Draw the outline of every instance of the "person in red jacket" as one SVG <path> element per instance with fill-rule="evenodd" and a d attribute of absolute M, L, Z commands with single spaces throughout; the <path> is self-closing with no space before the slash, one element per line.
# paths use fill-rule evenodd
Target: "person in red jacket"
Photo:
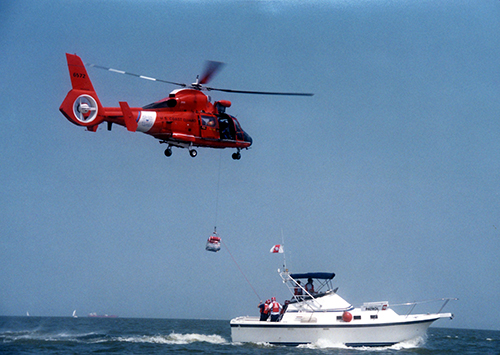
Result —
<path fill-rule="evenodd" d="M 271 302 L 270 308 L 271 310 L 271 322 L 275 322 L 279 321 L 281 313 L 282 307 L 282 305 L 278 302 L 277 302 L 275 297 L 272 297 Z"/>
<path fill-rule="evenodd" d="M 268 317 L 269 319 L 270 309 L 270 305 L 271 301 L 269 299 L 267 299 L 264 304 L 262 301 L 260 302 L 258 307 L 260 310 L 260 321 L 267 321 Z"/>

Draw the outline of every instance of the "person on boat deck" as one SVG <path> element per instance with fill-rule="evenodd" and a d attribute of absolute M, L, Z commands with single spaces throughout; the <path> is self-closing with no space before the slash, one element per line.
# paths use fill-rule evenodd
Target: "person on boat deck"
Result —
<path fill-rule="evenodd" d="M 269 317 L 270 309 L 270 305 L 271 301 L 269 299 L 267 299 L 264 304 L 262 301 L 260 302 L 258 307 L 260 310 L 260 321 L 267 321 L 267 320 Z"/>
<path fill-rule="evenodd" d="M 302 292 L 301 283 L 299 279 L 297 282 L 297 285 L 294 289 L 294 295 L 299 296 L 303 295 L 303 290 Z"/>
<path fill-rule="evenodd" d="M 271 302 L 271 308 L 270 306 L 271 312 L 271 322 L 278 322 L 280 318 L 281 314 L 282 306 L 279 302 L 277 302 L 275 297 L 272 297 Z"/>
<path fill-rule="evenodd" d="M 312 278 L 308 278 L 308 282 L 305 287 L 306 291 L 311 294 L 314 294 L 315 292 Z"/>

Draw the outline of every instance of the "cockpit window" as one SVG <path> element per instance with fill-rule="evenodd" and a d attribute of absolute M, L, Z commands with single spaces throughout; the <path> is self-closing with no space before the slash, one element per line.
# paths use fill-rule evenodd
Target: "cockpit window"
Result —
<path fill-rule="evenodd" d="M 233 120 L 236 130 L 236 138 L 239 140 L 244 140 L 244 132 L 240 126 L 239 123 L 236 118 L 235 118 L 231 116 Z"/>
<path fill-rule="evenodd" d="M 216 126 L 216 122 L 215 117 L 211 116 L 201 115 L 201 117 L 202 125 L 211 127 L 215 127 Z"/>
<path fill-rule="evenodd" d="M 230 116 L 232 119 L 234 123 L 236 130 L 240 131 L 242 130 L 239 124 L 239 123 L 235 117 L 231 116 Z"/>

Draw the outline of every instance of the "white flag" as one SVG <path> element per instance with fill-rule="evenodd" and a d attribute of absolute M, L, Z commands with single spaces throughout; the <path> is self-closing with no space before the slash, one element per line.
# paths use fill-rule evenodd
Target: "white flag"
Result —
<path fill-rule="evenodd" d="M 284 253 L 283 245 L 274 245 L 270 250 L 271 253 Z"/>

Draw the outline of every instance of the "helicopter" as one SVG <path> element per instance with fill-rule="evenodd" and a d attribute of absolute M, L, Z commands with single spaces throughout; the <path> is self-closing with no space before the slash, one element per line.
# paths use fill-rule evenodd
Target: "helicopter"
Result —
<path fill-rule="evenodd" d="M 168 157 L 172 155 L 172 147 L 187 148 L 191 157 L 197 157 L 196 147 L 219 148 L 233 148 L 237 150 L 232 154 L 232 158 L 238 161 L 241 157 L 241 150 L 249 148 L 252 144 L 252 138 L 242 129 L 238 120 L 233 116 L 226 113 L 226 109 L 231 106 L 231 102 L 227 100 L 212 101 L 203 91 L 216 91 L 247 94 L 305 96 L 313 96 L 309 93 L 297 93 L 252 91 L 221 89 L 205 86 L 224 64 L 220 62 L 211 61 L 207 62 L 203 75 L 190 85 L 159 79 L 93 64 L 87 64 L 87 66 L 106 70 L 116 73 L 130 75 L 143 79 L 175 85 L 182 87 L 172 91 L 167 97 L 142 107 L 130 107 L 126 101 L 119 101 L 119 107 L 103 107 L 95 91 L 84 64 L 78 55 L 66 53 L 67 61 L 72 87 L 59 108 L 62 114 L 71 122 L 77 125 L 86 127 L 88 131 L 96 132 L 99 125 L 107 121 L 107 128 L 110 132 L 113 124 L 124 126 L 128 131 L 145 133 L 159 140 L 159 143 L 167 144 L 164 154 Z"/>

